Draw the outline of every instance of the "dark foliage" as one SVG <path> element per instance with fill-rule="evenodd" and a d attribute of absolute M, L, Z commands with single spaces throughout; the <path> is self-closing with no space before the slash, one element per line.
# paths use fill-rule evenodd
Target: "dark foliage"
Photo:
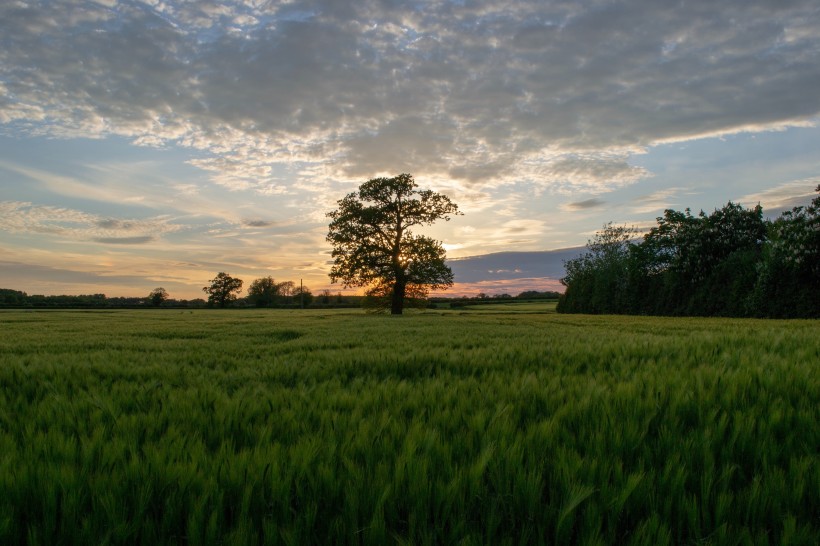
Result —
<path fill-rule="evenodd" d="M 138 308 L 153 307 L 154 303 L 149 298 L 141 297 L 108 297 L 103 294 L 79 295 L 40 295 L 36 294 L 30 295 L 24 292 L 10 289 L 0 289 L 0 308 L 26 308 L 49 309 L 88 308 L 104 308 L 108 309 L 119 308 Z M 166 298 L 161 303 L 160 307 L 187 308 L 196 308 L 203 307 L 207 304 L 204 299 L 180 300 Z"/>
<path fill-rule="evenodd" d="M 237 299 L 238 295 L 241 291 L 243 283 L 241 279 L 235 278 L 224 272 L 219 272 L 215 278 L 210 281 L 211 285 L 201 288 L 208 296 L 208 304 L 217 306 L 223 308 Z"/>
<path fill-rule="evenodd" d="M 152 290 L 147 299 L 149 304 L 157 308 L 170 299 L 168 292 L 162 287 L 159 287 L 153 290 Z"/>
<path fill-rule="evenodd" d="M 608 225 L 589 242 L 586 253 L 565 262 L 566 274 L 562 281 L 567 288 L 557 307 L 560 313 L 612 313 L 709 316 L 820 317 L 820 194 L 806 207 L 797 207 L 772 222 L 764 220 L 761 207 L 747 209 L 731 202 L 709 215 L 667 210 L 641 241 L 634 229 Z"/>
<path fill-rule="evenodd" d="M 263 278 L 255 279 L 251 284 L 248 290 L 248 294 L 246 298 L 248 302 L 257 307 L 270 307 L 277 303 L 281 296 L 282 288 L 281 283 L 277 283 L 272 277 L 268 276 Z"/>
<path fill-rule="evenodd" d="M 428 289 L 445 289 L 453 284 L 453 273 L 445 263 L 445 251 L 439 242 L 429 237 L 414 234 L 411 229 L 430 225 L 440 219 L 448 220 L 452 214 L 459 214 L 457 206 L 447 197 L 429 190 L 419 190 L 412 176 L 406 173 L 392 178 L 374 178 L 361 185 L 358 190 L 338 201 L 338 209 L 327 214 L 331 221 L 326 239 L 333 245 L 333 265 L 330 274 L 331 282 L 340 282 L 346 287 L 368 287 L 366 303 L 371 309 L 383 310 L 390 309 L 392 314 L 401 314 L 404 307 L 425 298 Z"/>

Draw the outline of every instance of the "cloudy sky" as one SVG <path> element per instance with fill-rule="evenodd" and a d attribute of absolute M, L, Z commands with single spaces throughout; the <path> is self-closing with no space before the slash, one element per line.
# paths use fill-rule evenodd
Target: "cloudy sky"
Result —
<path fill-rule="evenodd" d="M 0 286 L 35 293 L 98 293 L 140 296 L 161 285 L 177 298 L 201 297 L 201 287 L 220 270 L 249 281 L 262 276 L 303 282 L 315 290 L 328 287 L 327 213 L 337 200 L 371 177 L 410 172 L 420 185 L 450 195 L 465 214 L 428 231 L 444 242 L 451 258 L 579 247 L 607 221 L 648 227 L 667 208 L 711 211 L 731 200 L 752 206 L 760 201 L 768 215 L 810 201 L 820 176 L 820 4 L 815 0 L 549 1 L 243 0 L 229 1 L 5 0 L 0 3 Z M 533 288 L 556 286 L 549 273 L 525 272 Z M 472 275 L 459 289 L 482 280 Z"/>

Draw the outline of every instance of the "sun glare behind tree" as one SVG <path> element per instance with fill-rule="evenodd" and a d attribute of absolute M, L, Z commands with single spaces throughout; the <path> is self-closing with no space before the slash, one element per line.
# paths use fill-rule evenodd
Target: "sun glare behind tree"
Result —
<path fill-rule="evenodd" d="M 445 263 L 446 253 L 441 243 L 429 237 L 413 234 L 411 227 L 432 225 L 438 219 L 449 220 L 451 215 L 461 214 L 448 197 L 429 190 L 419 190 L 411 174 L 401 174 L 391 178 L 374 178 L 361 185 L 358 190 L 338 201 L 338 209 L 329 213 L 330 223 L 327 239 L 333 246 L 332 256 L 334 260 L 330 275 L 332 282 L 340 282 L 346 287 L 368 287 L 366 300 L 374 308 L 385 310 L 389 308 L 392 314 L 401 314 L 406 304 L 416 304 L 426 298 L 428 291 L 449 288 L 453 283 L 453 273 Z"/>

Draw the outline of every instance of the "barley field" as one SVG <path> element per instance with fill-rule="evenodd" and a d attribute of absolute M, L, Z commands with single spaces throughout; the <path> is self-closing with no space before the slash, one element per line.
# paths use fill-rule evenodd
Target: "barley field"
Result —
<path fill-rule="evenodd" d="M 413 544 L 514 545 L 523 544 L 748 545 L 820 545 L 820 322 L 558 315 L 546 304 L 504 305 L 458 310 L 430 310 L 398 317 L 368 315 L 356 310 L 260 310 L 0 311 L 0 544 L 227 544 Z"/>

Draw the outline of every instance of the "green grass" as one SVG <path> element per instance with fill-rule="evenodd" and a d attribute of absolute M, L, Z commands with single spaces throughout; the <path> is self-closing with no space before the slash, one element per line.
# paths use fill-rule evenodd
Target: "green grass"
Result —
<path fill-rule="evenodd" d="M 521 303 L 517 302 L 507 303 L 486 303 L 466 305 L 462 307 L 456 307 L 451 310 L 455 311 L 469 311 L 484 312 L 491 311 L 496 312 L 501 311 L 507 313 L 544 313 L 555 312 L 557 301 L 543 301 L 539 302 L 531 302 Z"/>
<path fill-rule="evenodd" d="M 0 544 L 820 544 L 820 322 L 555 315 L 547 306 L 503 304 L 496 307 L 427 311 L 396 318 L 351 311 L 64 311 L 0 313 Z"/>

